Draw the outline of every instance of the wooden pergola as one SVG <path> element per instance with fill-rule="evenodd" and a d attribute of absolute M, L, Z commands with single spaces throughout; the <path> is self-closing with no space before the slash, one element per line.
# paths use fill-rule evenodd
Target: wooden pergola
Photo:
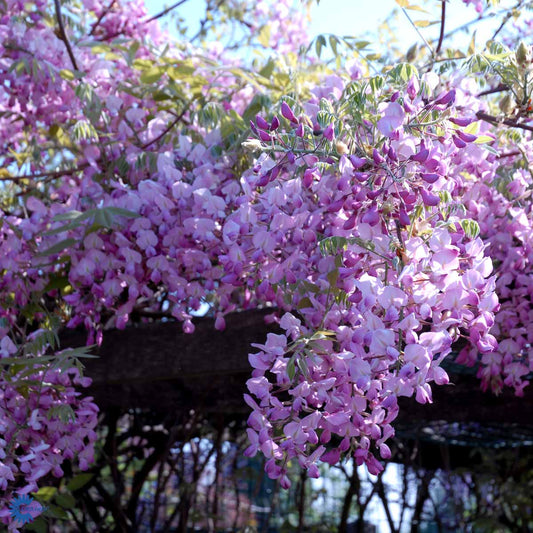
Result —
<path fill-rule="evenodd" d="M 229 314 L 226 318 L 227 328 L 222 332 L 215 330 L 213 318 L 199 318 L 195 319 L 196 331 L 192 334 L 185 334 L 178 322 L 155 322 L 131 326 L 123 330 L 110 330 L 105 333 L 103 343 L 97 352 L 99 359 L 86 359 L 86 374 L 94 380 L 88 392 L 104 410 L 109 407 L 167 409 L 184 409 L 201 407 L 208 412 L 245 413 L 249 411 L 241 396 L 246 392 L 245 383 L 251 372 L 248 357 L 251 343 L 264 343 L 267 333 L 279 331 L 275 326 L 265 324 L 264 317 L 273 309 L 264 309 Z M 477 422 L 481 424 L 517 424 L 533 428 L 533 386 L 526 387 L 524 398 L 516 397 L 508 387 L 498 396 L 480 390 L 480 382 L 474 375 L 450 370 L 451 384 L 446 386 L 433 386 L 434 403 L 422 405 L 410 398 L 400 398 L 401 408 L 397 423 L 419 424 L 425 421 L 443 420 L 449 422 Z M 86 340 L 82 332 L 66 331 L 62 336 L 62 346 L 82 346 Z"/>

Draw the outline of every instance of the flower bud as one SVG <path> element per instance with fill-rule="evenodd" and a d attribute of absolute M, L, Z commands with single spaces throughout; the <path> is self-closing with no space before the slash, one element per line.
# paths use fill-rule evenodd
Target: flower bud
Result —
<path fill-rule="evenodd" d="M 259 114 L 257 115 L 256 116 L 256 121 L 257 127 L 264 130 L 268 130 L 270 126 L 269 125 L 267 121 L 265 121 Z"/>
<path fill-rule="evenodd" d="M 316 173 L 316 168 L 307 168 L 304 173 L 302 182 L 305 187 L 310 187 L 312 184 L 316 176 L 315 171 Z"/>
<path fill-rule="evenodd" d="M 436 105 L 447 105 L 452 103 L 455 99 L 456 93 L 455 89 L 453 89 L 449 91 L 440 95 L 434 103 Z"/>
<path fill-rule="evenodd" d="M 406 60 L 409 64 L 410 63 L 414 61 L 416 57 L 418 49 L 418 46 L 416 42 L 415 44 L 410 47 L 407 52 L 406 56 Z"/>
<path fill-rule="evenodd" d="M 431 184 L 435 182 L 440 178 L 439 174 L 435 173 L 421 173 L 420 175 L 424 181 Z"/>
<path fill-rule="evenodd" d="M 291 122 L 296 123 L 297 123 L 297 120 L 292 110 L 286 102 L 282 102 L 281 107 L 281 112 L 283 116 L 284 117 Z"/>
<path fill-rule="evenodd" d="M 345 143 L 341 141 L 337 141 L 335 144 L 336 152 L 340 155 L 344 155 L 348 153 L 348 147 Z"/>
<path fill-rule="evenodd" d="M 477 136 L 469 133 L 464 132 L 459 130 L 458 132 L 457 130 L 457 134 L 465 143 L 474 142 L 477 138 Z"/>
<path fill-rule="evenodd" d="M 354 228 L 356 224 L 356 215 L 354 214 L 347 219 L 343 225 L 343 229 L 346 230 L 350 230 Z"/>
<path fill-rule="evenodd" d="M 409 226 L 411 222 L 408 214 L 405 209 L 401 208 L 399 212 L 399 221 L 402 226 Z"/>
<path fill-rule="evenodd" d="M 440 200 L 440 198 L 436 195 L 424 189 L 421 189 L 420 192 L 422 199 L 423 203 L 427 206 L 435 206 L 439 204 Z"/>
<path fill-rule="evenodd" d="M 366 158 L 361 158 L 355 155 L 350 155 L 349 158 L 350 161 L 356 170 L 364 166 L 367 162 Z"/>
<path fill-rule="evenodd" d="M 372 155 L 375 165 L 379 165 L 384 162 L 384 159 L 374 147 Z"/>
<path fill-rule="evenodd" d="M 454 117 L 450 117 L 448 120 L 454 124 L 463 127 L 467 126 L 473 122 L 473 119 L 469 118 Z"/>
<path fill-rule="evenodd" d="M 454 143 L 457 148 L 462 148 L 466 147 L 466 142 L 461 139 L 457 136 L 453 135 L 452 138 L 453 143 Z"/>
<path fill-rule="evenodd" d="M 518 46 L 515 54 L 517 63 L 521 67 L 526 67 L 532 60 L 532 54 L 531 47 L 525 44 L 524 41 L 521 41 Z"/>
<path fill-rule="evenodd" d="M 430 151 L 425 148 L 421 147 L 420 151 L 416 154 L 411 156 L 411 159 L 420 163 L 424 163 L 428 158 L 429 156 L 429 152 Z"/>
<path fill-rule="evenodd" d="M 260 141 L 257 139 L 248 139 L 241 144 L 244 149 L 251 152 L 254 152 L 262 149 L 262 145 Z"/>
<path fill-rule="evenodd" d="M 407 93 L 411 100 L 414 100 L 417 95 L 420 88 L 420 85 L 418 80 L 414 75 L 410 80 L 407 86 Z"/>
<path fill-rule="evenodd" d="M 374 226 L 379 223 L 380 219 L 380 216 L 378 212 L 376 207 L 372 207 L 362 215 L 361 221 L 364 223 L 368 223 L 370 226 Z"/>
<path fill-rule="evenodd" d="M 271 136 L 269 134 L 262 130 L 259 130 L 258 134 L 259 134 L 260 139 L 265 142 L 268 142 L 272 140 Z"/>
<path fill-rule="evenodd" d="M 323 132 L 324 137 L 328 140 L 331 141 L 333 140 L 334 136 L 334 128 L 332 123 L 328 125 Z"/>
<path fill-rule="evenodd" d="M 506 115 L 510 115 L 512 112 L 514 107 L 514 103 L 512 98 L 510 94 L 506 94 L 500 101 L 498 105 L 499 105 L 500 110 Z"/>
<path fill-rule="evenodd" d="M 277 128 L 281 125 L 277 116 L 274 116 L 271 123 L 270 130 L 273 131 L 277 130 Z"/>

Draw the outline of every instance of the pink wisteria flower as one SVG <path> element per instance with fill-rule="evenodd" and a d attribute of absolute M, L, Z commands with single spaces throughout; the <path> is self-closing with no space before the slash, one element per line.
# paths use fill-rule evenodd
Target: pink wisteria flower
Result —
<path fill-rule="evenodd" d="M 377 126 L 378 130 L 384 135 L 390 138 L 394 132 L 402 125 L 405 118 L 405 112 L 401 105 L 397 102 L 391 102 L 384 105 L 380 110 L 382 113 L 382 118 L 378 119 Z"/>

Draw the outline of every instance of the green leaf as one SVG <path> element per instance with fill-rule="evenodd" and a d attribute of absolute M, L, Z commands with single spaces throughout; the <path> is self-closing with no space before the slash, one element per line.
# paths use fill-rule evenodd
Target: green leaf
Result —
<path fill-rule="evenodd" d="M 56 215 L 51 219 L 54 221 L 59 221 L 74 220 L 80 217 L 83 213 L 79 211 L 73 210 L 74 211 L 69 211 L 69 212 Z"/>
<path fill-rule="evenodd" d="M 165 71 L 165 68 L 160 66 L 156 66 L 148 69 L 142 72 L 140 79 L 141 83 L 148 84 L 152 84 L 156 82 L 161 78 Z"/>
<path fill-rule="evenodd" d="M 414 21 L 414 25 L 417 27 L 423 27 L 421 28 L 427 27 L 431 25 L 435 24 L 439 21 L 420 20 L 416 21 Z"/>
<path fill-rule="evenodd" d="M 91 50 L 93 54 L 106 53 L 110 52 L 112 50 L 111 46 L 104 43 L 100 43 L 91 47 Z"/>
<path fill-rule="evenodd" d="M 335 269 L 330 272 L 327 275 L 328 282 L 329 282 L 331 286 L 335 286 L 337 282 L 339 275 L 339 270 L 337 269 Z"/>
<path fill-rule="evenodd" d="M 55 244 L 49 248 L 42 252 L 37 253 L 36 256 L 39 257 L 47 256 L 57 254 L 68 248 L 69 248 L 78 243 L 78 240 L 71 238 L 67 238 Z"/>
<path fill-rule="evenodd" d="M 64 509 L 55 505 L 49 505 L 48 509 L 45 514 L 52 517 L 60 519 L 66 520 L 70 517 L 69 516 Z"/>
<path fill-rule="evenodd" d="M 310 377 L 309 369 L 306 361 L 304 357 L 300 357 L 296 362 L 297 366 L 298 366 L 302 373 L 306 378 Z"/>
<path fill-rule="evenodd" d="M 90 482 L 93 478 L 95 474 L 87 473 L 81 473 L 72 478 L 69 482 L 66 487 L 68 490 L 72 492 L 80 489 Z"/>
<path fill-rule="evenodd" d="M 42 502 L 46 502 L 50 501 L 57 492 L 57 488 L 56 487 L 48 486 L 44 486 L 46 487 L 41 487 L 36 494 L 36 498 L 40 501 Z"/>
<path fill-rule="evenodd" d="M 185 64 L 182 64 L 168 69 L 168 73 L 169 77 L 175 81 L 181 80 L 192 77 L 196 70 L 194 66 Z"/>
<path fill-rule="evenodd" d="M 71 494 L 67 493 L 63 494 L 57 494 L 55 497 L 55 502 L 64 509 L 70 509 L 74 508 L 76 504 L 76 500 L 75 499 Z"/>
<path fill-rule="evenodd" d="M 27 523 L 24 527 L 25 527 L 25 531 L 31 531 L 37 533 L 47 533 L 48 529 L 47 521 L 43 518 L 39 516 L 40 517 L 37 517 L 35 521 Z"/>
<path fill-rule="evenodd" d="M 496 140 L 492 137 L 487 135 L 481 135 L 477 137 L 477 138 L 474 142 L 474 144 L 484 144 L 493 142 Z"/>
<path fill-rule="evenodd" d="M 287 374 L 289 378 L 292 382 L 296 373 L 295 360 L 295 356 L 291 357 L 287 365 Z"/>
<path fill-rule="evenodd" d="M 336 334 L 334 331 L 328 330 L 319 330 L 313 335 L 312 339 L 315 335 L 322 336 L 326 336 L 324 337 L 332 336 L 336 336 Z"/>
<path fill-rule="evenodd" d="M 375 76 L 370 79 L 369 83 L 371 90 L 375 93 L 379 91 L 384 85 L 384 78 L 381 76 Z"/>
<path fill-rule="evenodd" d="M 322 48 L 326 46 L 326 41 L 324 36 L 323 35 L 319 35 L 316 39 L 315 46 L 316 52 L 318 57 L 320 58 L 321 56 Z"/>
<path fill-rule="evenodd" d="M 123 208 L 117 207 L 106 207 L 101 210 L 105 210 L 111 214 L 117 216 L 122 216 L 128 218 L 139 218 L 142 216 L 141 215 L 137 213 Z"/>
<path fill-rule="evenodd" d="M 75 79 L 80 79 L 84 77 L 86 73 L 82 72 L 73 70 L 65 69 L 63 69 L 59 71 L 59 76 L 68 81 L 72 81 Z"/>
<path fill-rule="evenodd" d="M 113 220 L 112 214 L 105 209 L 100 209 L 95 212 L 94 217 L 94 223 L 100 226 L 108 228 L 112 228 Z"/>
<path fill-rule="evenodd" d="M 471 239 L 475 239 L 479 235 L 480 231 L 479 224 L 475 221 L 471 219 L 466 219 L 461 221 L 461 225 L 465 233 L 465 235 Z"/>
<path fill-rule="evenodd" d="M 419 6 L 415 5 L 408 5 L 404 7 L 409 10 L 422 12 L 425 13 L 429 13 L 428 11 L 424 9 Z"/>
<path fill-rule="evenodd" d="M 259 72 L 260 75 L 268 79 L 270 78 L 274 70 L 275 64 L 275 62 L 270 58 L 267 63 Z"/>
<path fill-rule="evenodd" d="M 468 55 L 472 55 L 475 53 L 476 47 L 475 41 L 476 37 L 476 31 L 474 31 L 467 50 Z"/>
<path fill-rule="evenodd" d="M 270 41 L 271 31 L 270 26 L 271 25 L 267 24 L 266 25 L 262 27 L 257 38 L 258 41 L 263 47 L 268 48 L 270 45 Z"/>
<path fill-rule="evenodd" d="M 313 305 L 311 301 L 308 297 L 304 297 L 300 299 L 300 300 L 297 307 L 299 310 L 301 309 L 313 307 Z"/>
<path fill-rule="evenodd" d="M 339 39 L 335 36 L 334 35 L 330 35 L 329 38 L 329 43 L 332 50 L 335 56 L 339 55 L 338 54 L 337 44 L 339 43 Z"/>
<path fill-rule="evenodd" d="M 47 231 L 43 233 L 43 236 L 51 236 L 71 230 L 80 227 L 81 225 L 80 219 L 76 219 L 70 223 L 55 229 Z"/>
<path fill-rule="evenodd" d="M 88 353 L 97 345 L 90 345 L 77 348 L 68 348 L 62 351 L 61 355 L 72 358 L 99 358 L 99 356 Z"/>
<path fill-rule="evenodd" d="M 8 365 L 14 364 L 22 366 L 32 366 L 39 365 L 45 362 L 51 361 L 55 359 L 55 356 L 40 356 L 38 357 L 23 358 L 21 357 L 14 357 L 2 358 L 0 363 Z"/>

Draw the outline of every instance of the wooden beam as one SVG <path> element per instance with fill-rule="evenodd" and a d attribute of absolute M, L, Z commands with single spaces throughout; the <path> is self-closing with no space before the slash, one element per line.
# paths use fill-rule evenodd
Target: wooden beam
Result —
<path fill-rule="evenodd" d="M 214 330 L 214 320 L 210 318 L 199 318 L 195 320 L 196 331 L 189 335 L 182 332 L 181 325 L 175 322 L 156 322 L 131 326 L 122 331 L 114 330 L 105 332 L 103 343 L 99 350 L 100 359 L 87 360 L 86 373 L 94 380 L 89 392 L 103 410 L 111 407 L 132 408 L 148 408 L 165 411 L 176 409 L 203 409 L 208 412 L 231 413 L 244 416 L 249 410 L 241 397 L 246 390 L 245 383 L 251 373 L 248 357 L 252 343 L 264 343 L 268 333 L 278 331 L 275 326 L 266 324 L 264 318 L 274 310 L 270 308 L 230 314 L 226 318 L 227 328 L 222 332 Z M 480 381 L 474 375 L 452 372 L 450 376 L 454 385 L 433 386 L 434 404 L 420 405 L 412 398 L 400 398 L 399 423 L 422 424 L 426 421 L 445 420 L 449 422 L 510 423 L 533 427 L 533 386 L 526 387 L 524 398 L 518 398 L 508 389 L 498 396 L 480 391 Z M 85 344 L 84 332 L 65 332 L 62 336 L 62 346 L 79 346 Z"/>

